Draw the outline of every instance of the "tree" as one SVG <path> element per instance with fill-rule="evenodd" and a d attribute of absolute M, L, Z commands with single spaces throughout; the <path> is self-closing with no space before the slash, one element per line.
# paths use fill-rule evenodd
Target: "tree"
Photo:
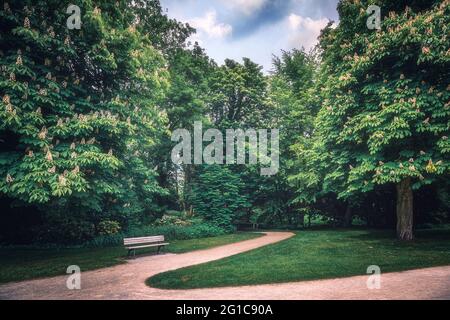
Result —
<path fill-rule="evenodd" d="M 163 105 L 167 113 L 169 121 L 169 128 L 171 131 L 183 128 L 184 129 L 193 130 L 194 121 L 206 121 L 207 105 L 209 98 L 209 75 L 213 72 L 216 67 L 215 63 L 209 59 L 202 48 L 196 44 L 192 49 L 180 48 L 171 51 L 169 58 L 170 87 Z M 176 196 L 178 201 L 185 210 L 188 206 L 184 195 L 189 193 L 191 178 L 194 174 L 195 169 L 193 165 L 187 165 L 175 166 L 170 159 L 171 150 L 174 146 L 174 142 L 168 141 L 161 148 L 160 172 L 161 172 L 162 183 L 166 183 L 168 187 L 172 187 Z"/>
<path fill-rule="evenodd" d="M 201 171 L 192 186 L 192 190 L 189 196 L 191 202 L 195 208 L 195 212 L 206 220 L 216 225 L 228 230 L 233 229 L 233 222 L 235 222 L 249 205 L 248 199 L 242 192 L 244 186 L 239 174 L 233 173 L 227 166 L 213 165 L 203 167 Z"/>
<path fill-rule="evenodd" d="M 397 192 L 397 232 L 399 240 L 411 240 L 413 236 L 413 191 L 435 182 L 439 176 L 448 175 L 450 144 L 448 140 L 450 112 L 450 89 L 448 85 L 450 56 L 448 30 L 450 20 L 449 1 L 429 1 L 413 3 L 408 7 L 405 2 L 369 1 L 382 7 L 386 15 L 382 20 L 382 31 L 370 30 L 366 27 L 368 1 L 340 1 L 338 8 L 340 19 L 339 26 L 334 29 L 329 26 L 322 34 L 320 44 L 323 51 L 324 75 L 322 85 L 323 106 L 320 111 L 317 122 L 317 129 L 327 152 L 328 164 L 325 179 L 339 189 L 338 197 L 345 200 L 356 194 L 370 192 L 378 185 L 395 184 Z"/>
<path fill-rule="evenodd" d="M 29 1 L 23 0 L 5 4 L 0 13 L 1 36 L 0 41 L 0 90 L 2 98 L 0 105 L 0 136 L 1 142 L 0 165 L 0 193 L 17 202 L 38 204 L 44 213 L 57 211 L 67 216 L 93 212 L 100 216 L 104 212 L 126 224 L 134 217 L 147 215 L 154 210 L 154 197 L 165 192 L 157 183 L 156 177 L 154 152 L 167 133 L 165 129 L 167 118 L 156 105 L 161 101 L 168 84 L 168 77 L 165 60 L 152 45 L 151 37 L 136 28 L 135 1 L 102 2 L 96 5 L 90 0 L 82 1 L 82 30 L 69 30 L 66 26 L 66 4 L 59 1 Z"/>
<path fill-rule="evenodd" d="M 153 47 L 161 51 L 167 60 L 172 56 L 173 52 L 186 47 L 188 44 L 187 40 L 195 31 L 193 28 L 186 24 L 170 18 L 166 15 L 164 13 L 159 0 L 136 0 L 127 2 L 135 17 L 136 27 L 144 34 L 149 37 Z"/>
<path fill-rule="evenodd" d="M 314 52 L 308 53 L 302 50 L 295 49 L 291 51 L 284 51 L 281 56 L 273 58 L 274 70 L 269 79 L 269 103 L 270 111 L 263 124 L 267 127 L 280 129 L 280 172 L 274 177 L 264 179 L 264 183 L 260 183 L 266 201 L 262 205 L 263 211 L 270 208 L 273 212 L 277 211 L 283 223 L 294 224 L 303 224 L 304 209 L 297 200 L 295 193 L 298 183 L 291 177 L 303 171 L 295 159 L 295 151 L 292 147 L 296 144 L 303 143 L 312 137 L 314 119 L 318 105 L 313 102 L 313 87 L 317 64 Z"/>
<path fill-rule="evenodd" d="M 281 76 L 288 84 L 293 94 L 300 99 L 305 97 L 308 90 L 313 86 L 318 64 L 318 59 L 317 52 L 314 50 L 308 53 L 304 50 L 294 49 L 291 51 L 282 51 L 281 57 L 274 57 L 273 62 L 274 69 L 273 74 L 277 76 Z"/>
<path fill-rule="evenodd" d="M 268 110 L 266 100 L 268 95 L 266 78 L 262 71 L 262 67 L 256 64 L 247 58 L 244 58 L 243 64 L 227 59 L 224 65 L 216 69 L 211 78 L 211 96 L 209 113 L 212 122 L 221 127 L 229 128 L 237 124 L 244 125 L 248 127 L 256 128 L 261 122 L 267 114 Z"/>

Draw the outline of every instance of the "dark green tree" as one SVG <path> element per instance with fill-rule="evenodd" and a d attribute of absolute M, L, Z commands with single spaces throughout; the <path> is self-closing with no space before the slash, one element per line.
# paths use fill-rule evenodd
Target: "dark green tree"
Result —
<path fill-rule="evenodd" d="M 204 166 L 192 185 L 192 190 L 189 195 L 190 201 L 194 207 L 195 213 L 202 217 L 213 224 L 228 230 L 233 230 L 233 223 L 237 221 L 240 217 L 250 205 L 246 196 L 242 194 L 244 185 L 239 175 L 233 172 L 226 166 L 214 165 Z"/>
<path fill-rule="evenodd" d="M 209 76 L 214 70 L 216 66 L 205 53 L 203 49 L 196 44 L 191 49 L 183 48 L 172 50 L 168 59 L 169 63 L 170 81 L 171 84 L 164 103 L 165 110 L 167 111 L 169 122 L 169 127 L 171 131 L 183 128 L 184 129 L 193 130 L 194 121 L 202 121 L 206 122 L 207 106 L 209 98 Z M 182 209 L 187 210 L 189 205 L 186 201 L 185 195 L 189 193 L 191 178 L 194 174 L 195 166 L 191 165 L 187 165 L 175 166 L 170 159 L 171 150 L 174 146 L 174 142 L 169 141 L 161 148 L 161 152 L 162 157 L 160 161 L 162 183 L 172 190 L 177 202 L 181 205 Z"/>
<path fill-rule="evenodd" d="M 211 120 L 215 125 L 230 128 L 236 125 L 257 128 L 267 115 L 268 111 L 267 101 L 268 95 L 268 91 L 267 80 L 262 71 L 262 67 L 253 62 L 249 58 L 244 58 L 243 65 L 233 60 L 226 60 L 224 65 L 219 67 L 212 75 L 210 80 L 211 96 L 209 103 L 209 113 Z"/>

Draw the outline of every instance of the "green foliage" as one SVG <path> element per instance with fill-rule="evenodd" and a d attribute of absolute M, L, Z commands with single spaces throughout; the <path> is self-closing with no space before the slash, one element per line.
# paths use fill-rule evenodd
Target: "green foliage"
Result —
<path fill-rule="evenodd" d="M 262 67 L 256 64 L 247 58 L 244 58 L 243 64 L 227 59 L 224 65 L 217 68 L 211 77 L 210 82 L 211 94 L 209 106 L 209 113 L 213 123 L 222 128 L 230 128 L 238 124 L 244 127 L 256 128 L 261 124 L 264 118 L 268 116 L 269 109 L 266 100 L 268 96 L 267 84 L 267 80 L 262 71 Z"/>
<path fill-rule="evenodd" d="M 260 122 L 260 126 L 266 128 L 277 128 L 280 132 L 280 168 L 278 174 L 272 177 L 261 177 L 257 168 L 248 167 L 243 170 L 242 177 L 246 187 L 246 193 L 252 204 L 249 220 L 270 226 L 291 225 L 303 224 L 301 209 L 295 201 L 295 185 L 289 177 L 296 174 L 299 166 L 295 159 L 296 155 L 292 149 L 292 145 L 300 140 L 305 140 L 312 134 L 314 117 L 317 107 L 310 98 L 313 81 L 313 77 L 318 66 L 314 52 L 309 53 L 299 50 L 294 50 L 290 52 L 284 52 L 280 58 L 274 58 L 274 72 L 268 79 L 268 98 L 266 102 L 269 110 L 264 119 Z"/>
<path fill-rule="evenodd" d="M 113 235 L 119 233 L 121 229 L 120 224 L 116 221 L 105 220 L 100 222 L 97 228 L 98 230 L 98 234 L 101 235 Z"/>
<path fill-rule="evenodd" d="M 168 87 L 168 76 L 165 59 L 153 46 L 144 24 L 135 27 L 135 20 L 140 12 L 136 1 L 100 2 L 84 1 L 81 5 L 83 26 L 81 30 L 67 30 L 66 25 L 66 4 L 59 1 L 24 1 L 7 4 L 0 11 L 0 22 L 2 29 L 0 40 L 0 60 L 2 67 L 0 74 L 0 137 L 1 141 L 0 166 L 0 192 L 10 198 L 23 202 L 39 205 L 43 211 L 60 212 L 80 217 L 87 212 L 107 213 L 124 224 L 133 217 L 137 219 L 156 210 L 155 199 L 167 192 L 157 182 L 157 159 L 154 154 L 162 138 L 167 139 L 167 116 L 158 106 Z"/>
<path fill-rule="evenodd" d="M 304 52 L 304 50 L 293 49 L 292 51 L 283 51 L 281 57 L 275 57 L 273 61 L 274 69 L 274 75 L 282 78 L 286 82 L 290 89 L 291 93 L 300 99 L 305 98 L 309 89 L 313 86 L 313 82 L 315 78 L 316 68 L 319 62 L 317 53 L 313 51 L 308 54 Z"/>
<path fill-rule="evenodd" d="M 337 29 L 326 28 L 321 39 L 324 66 L 322 82 L 323 106 L 319 114 L 316 126 L 328 155 L 324 184 L 337 188 L 340 198 L 348 198 L 360 192 L 369 192 L 377 185 L 397 183 L 408 177 L 414 178 L 415 189 L 433 183 L 439 175 L 448 175 L 450 169 L 448 146 L 450 110 L 450 89 L 448 85 L 450 58 L 448 48 L 450 44 L 447 34 L 450 23 L 449 7 L 444 4 L 415 7 L 407 7 L 400 3 L 396 6 L 391 6 L 391 12 L 383 19 L 382 30 L 376 32 L 363 27 L 366 21 L 365 2 L 342 1 L 338 9 L 343 18 Z M 386 1 L 374 1 L 383 8 Z M 355 27 L 361 31 L 355 33 Z"/>
<path fill-rule="evenodd" d="M 448 194 L 450 115 L 450 63 L 448 30 L 450 15 L 448 1 L 413 1 L 408 8 L 405 1 L 339 1 L 340 24 L 335 28 L 329 25 L 321 34 L 319 47 L 310 52 L 294 49 L 274 58 L 272 74 L 266 76 L 259 65 L 246 58 L 241 62 L 227 60 L 220 66 L 210 59 L 201 47 L 187 41 L 196 30 L 164 15 L 159 0 L 81 1 L 82 30 L 66 29 L 66 3 L 54 0 L 39 1 L 14 0 L 0 8 L 0 198 L 5 213 L 1 215 L 1 241 L 80 243 L 92 240 L 99 244 L 119 243 L 124 234 L 144 235 L 162 233 L 174 238 L 217 233 L 233 229 L 233 223 L 249 221 L 272 225 L 302 225 L 305 216 L 322 216 L 335 224 L 349 212 L 372 225 L 392 225 L 392 211 L 395 206 L 395 183 L 412 178 L 421 223 L 448 221 Z M 174 165 L 170 158 L 173 143 L 170 139 L 170 132 L 180 128 L 191 129 L 195 121 L 203 121 L 204 127 L 254 129 L 280 129 L 280 170 L 275 177 L 261 177 L 258 166 L 214 166 Z M 368 30 L 366 8 L 370 3 L 383 7 L 382 30 Z M 169 209 L 184 213 L 180 215 L 165 214 Z"/>
<path fill-rule="evenodd" d="M 58 243 L 63 245 L 78 244 L 88 241 L 95 237 L 96 233 L 96 229 L 95 224 L 85 217 L 82 218 L 69 215 L 61 215 L 51 214 L 43 225 L 35 227 L 38 230 L 30 230 L 33 234 L 33 243 L 50 243 L 54 244 Z"/>
<path fill-rule="evenodd" d="M 249 206 L 249 202 L 247 198 L 242 192 L 244 185 L 239 175 L 232 172 L 227 166 L 214 165 L 209 166 L 205 166 L 193 184 L 191 194 L 189 195 L 190 201 L 193 205 L 196 213 L 207 221 L 225 229 L 229 230 L 233 228 L 233 224 Z"/>
<path fill-rule="evenodd" d="M 416 195 L 422 202 L 415 201 L 416 212 L 429 215 L 439 209 L 426 205 L 424 194 L 429 199 L 438 199 L 436 190 L 429 194 L 425 188 L 432 185 L 442 185 L 449 172 L 449 154 L 446 146 L 450 131 L 449 86 L 449 39 L 443 35 L 448 33 L 449 17 L 448 6 L 439 1 L 427 1 L 410 3 L 408 8 L 406 2 L 374 1 L 341 1 L 338 6 L 340 22 L 336 28 L 329 26 L 323 31 L 320 38 L 321 60 L 320 69 L 315 78 L 313 90 L 304 100 L 320 106 L 311 136 L 299 137 L 291 149 L 297 154 L 294 166 L 298 170 L 288 178 L 296 189 L 295 202 L 323 213 L 335 221 L 341 219 L 348 208 L 353 209 L 353 214 L 362 217 L 368 224 L 393 225 L 396 195 L 393 186 L 411 176 Z M 367 18 L 366 9 L 370 3 L 381 7 L 383 14 L 381 30 L 369 30 L 366 26 Z"/>
<path fill-rule="evenodd" d="M 192 49 L 185 49 L 181 48 L 172 51 L 169 56 L 170 88 L 166 96 L 165 107 L 168 117 L 170 130 L 176 130 L 181 128 L 193 130 L 194 121 L 205 121 L 205 117 L 207 105 L 209 98 L 209 76 L 213 71 L 216 66 L 199 46 L 195 45 Z M 194 165 L 175 166 L 172 162 L 170 157 L 172 148 L 176 145 L 172 141 L 168 141 L 161 147 L 162 157 L 159 161 L 159 168 L 160 176 L 165 178 L 165 182 L 172 191 L 172 198 L 168 201 L 172 207 L 179 204 L 185 210 L 187 206 L 185 196 L 190 191 L 190 184 L 194 169 Z M 183 171 L 184 175 L 184 184 L 181 186 L 178 180 L 178 171 Z"/>
<path fill-rule="evenodd" d="M 188 226 L 175 225 L 153 226 L 141 227 L 127 231 L 126 233 L 122 233 L 106 236 L 99 236 L 83 244 L 84 247 L 102 247 L 123 245 L 123 238 L 130 237 L 140 237 L 156 235 L 164 235 L 166 240 L 170 241 L 173 240 L 184 240 L 211 237 L 227 234 L 229 232 L 221 228 L 212 224 L 201 223 Z"/>
<path fill-rule="evenodd" d="M 154 225 L 159 226 L 173 225 L 182 226 L 188 226 L 192 224 L 192 221 L 191 221 L 185 217 L 175 216 L 169 215 L 165 215 L 159 219 L 155 221 Z"/>
<path fill-rule="evenodd" d="M 197 44 L 192 50 L 179 49 L 172 53 L 169 58 L 170 65 L 169 70 L 171 76 L 170 81 L 171 85 L 167 96 L 166 107 L 170 123 L 171 129 L 175 130 L 181 128 L 189 128 L 193 127 L 194 122 L 203 120 L 205 116 L 206 102 L 208 101 L 209 85 L 209 73 L 213 72 L 216 66 L 205 53 Z"/>

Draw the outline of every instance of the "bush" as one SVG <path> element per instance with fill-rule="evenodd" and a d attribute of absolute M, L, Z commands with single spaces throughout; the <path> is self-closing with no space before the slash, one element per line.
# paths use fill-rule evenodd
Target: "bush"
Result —
<path fill-rule="evenodd" d="M 84 244 L 85 247 L 97 247 L 118 246 L 123 245 L 123 238 L 132 237 L 154 236 L 159 235 L 164 235 L 167 241 L 180 240 L 185 240 L 218 236 L 229 233 L 230 230 L 226 230 L 222 228 L 203 223 L 189 226 L 170 225 L 160 226 L 150 226 L 132 229 L 125 233 L 120 233 L 112 235 L 106 235 L 100 236 Z"/>
<path fill-rule="evenodd" d="M 56 223 L 51 222 L 43 226 L 40 226 L 37 232 L 37 236 L 36 243 L 42 243 L 49 244 L 54 243 L 66 245 L 83 243 L 91 239 L 95 236 L 95 225 L 89 222 L 73 219 L 65 219 Z"/>
<path fill-rule="evenodd" d="M 234 173 L 227 167 L 217 165 L 203 167 L 199 176 L 192 185 L 192 189 L 188 196 L 189 201 L 193 205 L 195 213 L 205 220 L 215 224 L 225 229 L 234 230 L 233 222 L 239 219 L 243 213 L 250 207 L 250 203 L 247 197 L 243 193 L 244 185 L 239 174 Z"/>
<path fill-rule="evenodd" d="M 163 217 L 157 220 L 154 224 L 157 226 L 166 226 L 170 225 L 185 226 L 189 226 L 193 223 L 185 218 L 187 217 L 183 217 L 168 215 L 164 215 Z"/>
<path fill-rule="evenodd" d="M 119 222 L 115 221 L 105 220 L 100 222 L 97 228 L 98 232 L 98 234 L 102 236 L 109 235 L 113 235 L 119 233 L 121 229 Z"/>

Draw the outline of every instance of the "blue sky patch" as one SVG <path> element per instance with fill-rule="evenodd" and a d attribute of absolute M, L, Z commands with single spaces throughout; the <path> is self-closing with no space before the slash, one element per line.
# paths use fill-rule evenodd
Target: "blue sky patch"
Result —
<path fill-rule="evenodd" d="M 187 23 L 196 28 L 198 32 L 189 40 L 198 42 L 216 62 L 222 63 L 226 57 L 240 61 L 243 57 L 247 57 L 264 66 L 265 71 L 270 71 L 273 54 L 278 55 L 284 50 L 303 47 L 308 50 L 315 46 L 321 29 L 326 26 L 329 21 L 338 21 L 336 8 L 338 0 L 161 0 L 163 8 L 167 9 L 167 14 L 171 17 Z"/>

